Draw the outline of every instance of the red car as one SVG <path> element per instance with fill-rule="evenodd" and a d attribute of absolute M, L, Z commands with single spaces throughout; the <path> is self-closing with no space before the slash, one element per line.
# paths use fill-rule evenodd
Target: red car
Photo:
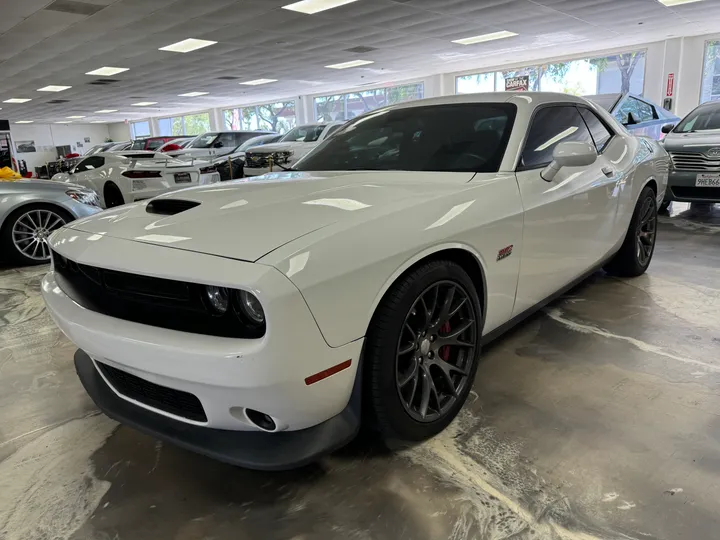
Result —
<path fill-rule="evenodd" d="M 136 139 L 128 150 L 156 150 L 168 142 L 173 140 L 187 138 L 194 138 L 194 136 L 181 136 L 175 135 L 173 136 L 158 136 Z"/>

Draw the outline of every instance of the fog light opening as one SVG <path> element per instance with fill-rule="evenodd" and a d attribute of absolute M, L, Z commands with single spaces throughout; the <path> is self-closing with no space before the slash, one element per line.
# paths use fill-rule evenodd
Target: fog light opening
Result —
<path fill-rule="evenodd" d="M 265 431 L 276 431 L 277 427 L 275 421 L 268 415 L 252 409 L 245 409 L 245 413 L 248 419 L 256 426 L 261 429 Z"/>

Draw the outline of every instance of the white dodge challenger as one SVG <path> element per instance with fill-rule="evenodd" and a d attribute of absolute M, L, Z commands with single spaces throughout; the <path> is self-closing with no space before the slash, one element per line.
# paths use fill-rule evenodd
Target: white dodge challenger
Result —
<path fill-rule="evenodd" d="M 74 358 L 80 380 L 98 407 L 114 419 L 157 437 L 226 462 L 257 469 L 274 470 L 301 466 L 346 443 L 355 436 L 362 418 L 388 440 L 417 441 L 436 435 L 455 417 L 471 390 L 482 345 L 599 268 L 621 276 L 638 276 L 648 268 L 655 244 L 658 202 L 663 199 L 668 173 L 668 155 L 656 142 L 632 136 L 608 114 L 582 98 L 548 93 L 490 93 L 429 99 L 388 107 L 354 119 L 287 172 L 174 192 L 75 221 L 52 235 L 53 265 L 41 284 L 47 308 L 63 332 L 80 348 Z"/>

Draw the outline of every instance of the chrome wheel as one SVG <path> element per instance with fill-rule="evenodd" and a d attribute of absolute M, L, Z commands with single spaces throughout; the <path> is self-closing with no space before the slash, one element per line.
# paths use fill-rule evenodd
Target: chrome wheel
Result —
<path fill-rule="evenodd" d="M 432 422 L 444 416 L 452 407 L 467 385 L 471 383 L 469 375 L 476 353 L 478 340 L 475 310 L 467 292 L 461 285 L 452 281 L 441 281 L 432 285 L 418 296 L 405 318 L 398 342 L 396 357 L 396 387 L 405 410 L 414 419 L 421 422 Z"/>
<path fill-rule="evenodd" d="M 12 230 L 12 241 L 18 251 L 27 258 L 36 261 L 50 261 L 50 249 L 47 240 L 51 233 L 65 224 L 65 219 L 54 211 L 46 209 L 34 209 L 20 215 L 13 225 Z"/>
<path fill-rule="evenodd" d="M 653 252 L 655 240 L 657 224 L 657 213 L 653 197 L 647 197 L 641 208 L 639 221 L 636 234 L 636 254 L 639 264 L 644 267 L 648 264 Z"/>

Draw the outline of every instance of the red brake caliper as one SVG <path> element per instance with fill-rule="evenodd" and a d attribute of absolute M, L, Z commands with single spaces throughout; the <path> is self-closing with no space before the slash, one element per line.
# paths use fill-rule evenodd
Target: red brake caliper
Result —
<path fill-rule="evenodd" d="M 445 361 L 449 361 L 450 353 L 450 347 L 446 345 L 440 348 L 439 353 L 440 357 Z M 447 335 L 451 331 L 451 327 L 449 321 L 444 323 L 440 329 L 440 331 L 443 335 Z"/>

